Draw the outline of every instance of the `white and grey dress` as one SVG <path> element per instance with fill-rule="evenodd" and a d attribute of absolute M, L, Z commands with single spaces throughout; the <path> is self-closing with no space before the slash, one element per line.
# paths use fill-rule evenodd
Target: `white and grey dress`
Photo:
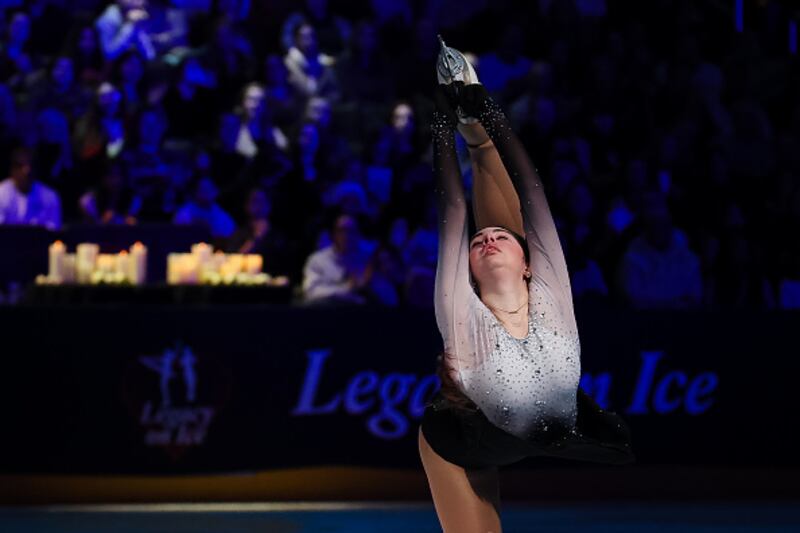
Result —
<path fill-rule="evenodd" d="M 455 134 L 451 125 L 440 115 L 433 123 L 434 159 L 440 210 L 439 231 L 440 237 L 435 289 L 435 312 L 444 347 L 445 367 L 456 386 L 479 408 L 478 414 L 466 415 L 461 409 L 446 409 L 446 403 L 438 396 L 424 414 L 422 430 L 434 449 L 456 463 L 498 464 L 548 449 L 519 447 L 505 456 L 499 448 L 516 446 L 506 436 L 524 443 L 549 442 L 548 433 L 559 436 L 551 451 L 568 450 L 570 440 L 581 447 L 597 445 L 611 449 L 609 453 L 585 453 L 576 448 L 564 457 L 611 462 L 630 462 L 628 431 L 623 421 L 614 413 L 604 411 L 579 388 L 581 370 L 579 337 L 573 307 L 568 270 L 557 232 L 540 179 L 523 148 L 500 109 L 486 96 L 479 119 L 494 143 L 519 196 L 523 224 L 530 260 L 528 333 L 523 340 L 513 337 L 479 298 L 470 282 L 467 211 L 454 143 Z M 484 453 L 494 457 L 465 458 L 459 455 L 459 431 L 472 455 Z M 494 433 L 505 445 L 482 443 Z M 481 451 L 484 444 L 491 449 Z"/>

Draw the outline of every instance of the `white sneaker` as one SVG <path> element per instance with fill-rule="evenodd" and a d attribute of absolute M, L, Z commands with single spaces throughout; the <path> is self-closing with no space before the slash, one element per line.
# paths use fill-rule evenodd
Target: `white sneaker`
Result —
<path fill-rule="evenodd" d="M 446 46 L 440 34 L 438 37 L 441 45 L 440 52 L 437 61 L 437 78 L 439 84 L 448 85 L 455 81 L 459 81 L 467 85 L 480 83 L 476 73 L 472 65 L 461 52 L 453 48 Z M 472 124 L 478 122 L 477 118 L 470 117 L 465 114 L 459 105 L 456 109 L 456 113 L 460 122 L 466 124 Z"/>

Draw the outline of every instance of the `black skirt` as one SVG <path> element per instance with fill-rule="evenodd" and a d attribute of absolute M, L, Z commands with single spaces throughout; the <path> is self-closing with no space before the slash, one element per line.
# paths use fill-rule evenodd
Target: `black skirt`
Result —
<path fill-rule="evenodd" d="M 540 456 L 588 462 L 619 465 L 632 463 L 636 460 L 631 448 L 629 427 L 621 417 L 614 412 L 604 410 L 579 387 L 577 393 L 577 416 L 575 428 L 566 428 L 555 423 L 548 424 L 546 430 L 536 432 L 530 439 L 523 439 L 509 433 L 490 422 L 480 409 L 468 410 L 453 407 L 441 394 L 437 394 L 425 410 L 421 425 L 422 432 L 433 450 L 446 460 L 463 467 L 473 469 L 507 465 L 528 457 Z"/>

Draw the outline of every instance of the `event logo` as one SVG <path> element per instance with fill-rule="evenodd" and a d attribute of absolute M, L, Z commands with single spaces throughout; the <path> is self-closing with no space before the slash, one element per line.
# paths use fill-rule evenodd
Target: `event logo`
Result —
<path fill-rule="evenodd" d="M 187 448 L 200 446 L 205 442 L 210 425 L 219 410 L 224 391 L 220 391 L 220 385 L 227 386 L 224 380 L 224 372 L 209 372 L 208 367 L 211 363 L 207 360 L 200 360 L 190 347 L 179 342 L 175 346 L 164 350 L 161 354 L 139 356 L 126 376 L 125 393 L 128 403 L 144 433 L 143 442 L 146 446 L 162 448 L 176 461 Z M 201 370 L 206 367 L 205 376 L 214 376 L 206 383 L 201 380 Z"/>
<path fill-rule="evenodd" d="M 290 413 L 294 416 L 329 415 L 342 411 L 352 416 L 370 414 L 366 419 L 367 430 L 376 437 L 389 440 L 401 438 L 408 434 L 411 420 L 418 420 L 422 417 L 426 403 L 441 385 L 436 375 L 421 376 L 392 372 L 382 376 L 373 371 L 358 372 L 341 387 L 341 391 L 323 398 L 319 391 L 323 379 L 326 360 L 332 355 L 330 349 L 308 351 L 308 363 L 296 405 Z M 704 372 L 693 376 L 685 371 L 675 369 L 661 374 L 657 366 L 665 354 L 661 351 L 644 351 L 640 353 L 641 365 L 632 387 L 631 401 L 620 413 L 635 415 L 683 413 L 693 416 L 705 414 L 714 404 L 719 378 L 715 372 Z M 597 374 L 584 373 L 579 384 L 604 409 L 614 409 L 610 404 L 612 374 L 605 372 Z"/>

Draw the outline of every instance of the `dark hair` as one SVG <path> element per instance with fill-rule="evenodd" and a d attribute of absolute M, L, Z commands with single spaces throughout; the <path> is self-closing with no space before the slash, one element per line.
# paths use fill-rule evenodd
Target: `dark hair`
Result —
<path fill-rule="evenodd" d="M 528 247 L 528 244 L 524 236 L 505 226 L 499 225 L 495 227 L 501 228 L 511 234 L 521 247 L 522 248 L 526 264 L 529 265 L 530 263 L 530 251 Z M 486 228 L 481 228 L 473 232 L 470 238 L 470 242 L 478 232 Z"/>
<path fill-rule="evenodd" d="M 313 24 L 306 19 L 307 18 L 303 18 L 293 27 L 291 32 L 293 40 L 297 39 L 299 35 L 302 28 L 306 26 L 310 27 L 316 34 L 316 29 Z"/>
<path fill-rule="evenodd" d="M 529 265 L 530 263 L 530 251 L 526 239 L 522 236 L 511 230 L 504 228 L 511 234 L 522 248 L 526 264 Z"/>
<path fill-rule="evenodd" d="M 109 81 L 113 83 L 115 86 L 121 84 L 123 79 L 122 72 L 123 65 L 130 59 L 133 58 L 137 58 L 142 66 L 142 70 L 144 74 L 147 65 L 146 61 L 138 50 L 134 49 L 130 49 L 115 59 L 111 67 L 112 73 Z"/>
<path fill-rule="evenodd" d="M 11 150 L 9 157 L 9 164 L 12 169 L 17 168 L 27 164 L 31 166 L 33 157 L 31 149 L 24 145 L 18 145 Z"/>
<path fill-rule="evenodd" d="M 341 217 L 348 217 L 354 221 L 359 232 L 359 234 L 362 230 L 362 220 L 357 216 L 353 214 L 348 213 L 340 209 L 338 209 L 330 213 L 327 226 L 328 231 L 333 235 L 336 230 L 338 222 Z"/>
<path fill-rule="evenodd" d="M 450 356 L 443 352 L 438 357 L 437 362 L 436 373 L 440 380 L 441 386 L 439 393 L 447 402 L 451 408 L 458 410 L 467 412 L 476 411 L 479 407 L 468 397 L 464 393 L 458 386 L 453 379 L 451 375 L 452 366 L 449 362 Z"/>

